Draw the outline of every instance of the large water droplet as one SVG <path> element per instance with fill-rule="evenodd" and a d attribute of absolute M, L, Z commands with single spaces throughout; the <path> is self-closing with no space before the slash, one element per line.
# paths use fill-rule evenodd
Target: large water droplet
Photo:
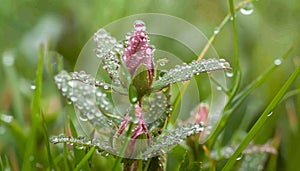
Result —
<path fill-rule="evenodd" d="M 30 87 L 31 90 L 35 90 L 36 89 L 36 85 L 32 84 Z"/>
<path fill-rule="evenodd" d="M 251 15 L 254 11 L 253 7 L 254 9 L 254 7 L 252 3 L 250 2 L 248 3 L 244 6 L 244 7 L 240 9 L 240 12 L 244 15 Z"/>
<path fill-rule="evenodd" d="M 1 120 L 5 122 L 9 123 L 13 120 L 13 116 L 4 114 L 1 115 Z"/>
<path fill-rule="evenodd" d="M 275 61 L 274 59 L 274 64 L 277 65 L 281 65 L 282 62 L 281 59 L 276 59 Z"/>
<path fill-rule="evenodd" d="M 84 116 L 79 116 L 79 118 L 78 116 L 79 120 L 84 121 L 82 122 L 89 121 L 87 120 L 89 119 Z"/>
<path fill-rule="evenodd" d="M 230 78 L 234 76 L 234 73 L 231 71 L 227 71 L 226 74 L 226 76 Z"/>

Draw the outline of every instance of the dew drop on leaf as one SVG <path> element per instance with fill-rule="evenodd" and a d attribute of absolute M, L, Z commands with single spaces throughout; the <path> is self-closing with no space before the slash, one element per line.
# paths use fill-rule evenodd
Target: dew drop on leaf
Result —
<path fill-rule="evenodd" d="M 241 155 L 240 155 L 235 159 L 238 161 L 242 159 L 243 157 L 242 153 Z"/>
<path fill-rule="evenodd" d="M 276 59 L 275 61 L 274 59 L 274 64 L 278 66 L 279 65 L 281 65 L 282 61 L 280 59 Z"/>
<path fill-rule="evenodd" d="M 252 7 L 254 7 L 252 3 L 250 2 L 248 3 L 244 6 L 244 7 L 240 9 L 240 12 L 244 15 L 250 15 L 254 12 L 254 8 Z"/>
<path fill-rule="evenodd" d="M 36 85 L 31 85 L 30 88 L 31 90 L 35 90 L 36 89 Z"/>
<path fill-rule="evenodd" d="M 220 30 L 219 27 L 214 28 L 214 31 L 213 31 L 215 35 L 219 33 Z"/>
<path fill-rule="evenodd" d="M 218 91 L 222 91 L 222 87 L 218 86 L 216 88 Z"/>
<path fill-rule="evenodd" d="M 233 72 L 231 71 L 227 71 L 226 74 L 226 76 L 230 78 L 234 76 Z"/>
<path fill-rule="evenodd" d="M 273 113 L 274 112 L 270 112 L 267 116 L 270 117 Z"/>

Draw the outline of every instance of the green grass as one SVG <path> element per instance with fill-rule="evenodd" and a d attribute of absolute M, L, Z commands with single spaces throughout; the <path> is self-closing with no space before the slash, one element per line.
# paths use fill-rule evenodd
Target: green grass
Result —
<path fill-rule="evenodd" d="M 62 60 L 64 60 L 64 69 L 71 71 L 76 61 L 76 57 L 86 41 L 98 28 L 119 18 L 132 14 L 143 12 L 162 12 L 183 18 L 200 28 L 206 35 L 210 35 L 208 43 L 199 56 L 199 60 L 205 56 L 213 44 L 220 56 L 230 61 L 233 71 L 233 78 L 227 78 L 228 86 L 226 93 L 229 97 L 221 119 L 217 127 L 205 144 L 198 144 L 195 137 L 190 137 L 186 140 L 184 145 L 178 145 L 165 156 L 166 170 L 190 170 L 202 168 L 204 170 L 239 170 L 248 160 L 264 158 L 256 166 L 260 165 L 266 170 L 293 170 L 298 169 L 298 161 L 300 157 L 300 80 L 299 76 L 300 68 L 299 48 L 300 38 L 298 32 L 300 28 L 299 21 L 300 6 L 295 2 L 284 2 L 277 0 L 271 3 L 264 1 L 242 1 L 242 5 L 236 1 L 230 0 L 226 2 L 196 1 L 186 2 L 148 1 L 144 3 L 134 0 L 126 2 L 116 1 L 105 3 L 101 1 L 93 1 L 89 3 L 81 2 L 77 4 L 68 1 L 42 2 L 31 0 L 32 4 L 22 9 L 26 2 L 8 1 L 3 1 L 0 10 L 0 25 L 3 29 L 0 33 L 1 40 L 0 45 L 1 61 L 6 52 L 10 52 L 15 60 L 12 65 L 1 64 L 0 73 L 1 78 L 0 89 L 0 170 L 120 170 L 122 166 L 122 158 L 113 156 L 94 147 L 81 149 L 79 144 L 72 146 L 68 144 L 50 144 L 50 138 L 61 133 L 74 137 L 82 136 L 77 124 L 73 122 L 75 115 L 73 107 L 59 94 L 52 77 L 62 68 Z M 48 38 L 49 45 L 42 44 L 36 49 L 30 44 L 23 45 L 26 36 L 30 31 L 34 32 L 34 27 L 39 21 L 43 21 L 47 15 L 56 16 L 64 26 L 59 35 Z M 254 12 L 249 16 L 242 15 L 238 10 L 247 2 L 252 2 L 254 6 Z M 275 149 L 277 153 L 269 153 L 263 149 L 246 154 L 245 150 L 253 150 L 249 144 L 255 144 L 260 147 L 269 142 L 267 147 Z M 142 168 L 142 162 L 138 161 L 138 170 L 146 170 L 151 167 L 151 162 L 146 163 L 146 168 Z M 174 103 L 174 111 L 179 107 L 181 97 L 179 94 Z M 224 148 L 233 148 L 232 152 L 223 153 Z M 219 30 L 218 34 L 212 34 L 215 25 Z M 28 55 L 24 48 L 29 51 L 36 56 Z M 280 59 L 281 64 L 274 63 L 275 59 Z M 12 120 L 4 120 L 8 116 L 13 116 Z M 35 85 L 35 90 L 30 89 L 30 85 Z M 32 41 L 39 38 L 32 36 Z M 57 53 L 51 51 L 62 53 L 63 58 Z M 278 15 L 278 9 L 283 10 Z M 37 33 L 42 33 L 39 27 Z M 118 9 L 121 4 L 124 8 Z M 169 44 L 163 44 L 168 48 Z M 187 87 L 188 81 L 183 87 Z"/>

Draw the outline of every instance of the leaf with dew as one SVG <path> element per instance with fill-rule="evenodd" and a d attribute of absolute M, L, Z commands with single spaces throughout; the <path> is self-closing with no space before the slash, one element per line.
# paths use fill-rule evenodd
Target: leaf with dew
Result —
<path fill-rule="evenodd" d="M 189 64 L 185 64 L 180 66 L 179 65 L 175 66 L 175 68 L 168 71 L 162 76 L 157 79 L 159 80 L 154 81 L 153 85 L 152 86 L 152 90 L 160 90 L 165 87 L 172 84 L 189 80 L 195 75 L 197 75 L 204 72 L 209 72 L 219 70 L 229 70 L 231 69 L 229 63 L 223 59 L 219 59 L 212 58 L 208 59 L 204 59 L 200 61 L 193 61 Z"/>
<path fill-rule="evenodd" d="M 80 113 L 79 118 L 82 121 L 88 121 L 94 125 L 99 125 L 110 126 L 109 122 L 112 118 L 107 117 L 99 109 L 97 105 L 97 100 L 103 100 L 103 97 L 96 97 L 102 95 L 101 90 L 94 85 L 93 84 L 95 79 L 84 72 L 78 72 L 80 73 L 75 72 L 70 74 L 64 71 L 61 72 L 61 73 L 55 76 L 55 81 L 57 85 L 59 90 L 61 90 L 63 96 L 67 98 L 72 102 L 74 106 Z M 104 108 L 110 105 L 106 100 L 107 104 Z"/>
<path fill-rule="evenodd" d="M 143 158 L 148 158 L 154 155 L 159 155 L 157 154 L 163 153 L 169 150 L 169 148 L 180 143 L 186 139 L 188 137 L 192 135 L 200 132 L 203 131 L 204 127 L 202 124 L 202 123 L 198 124 L 190 124 L 185 126 L 179 127 L 169 132 L 167 131 L 156 139 L 154 139 L 151 143 L 150 147 L 143 153 Z"/>
<path fill-rule="evenodd" d="M 118 70 L 118 69 L 120 65 L 119 57 L 120 57 L 123 51 L 123 46 L 121 42 L 117 42 L 117 40 L 109 34 L 106 30 L 102 29 L 99 29 L 94 35 L 94 40 L 96 44 L 96 48 L 95 50 L 97 57 L 99 57 L 102 61 L 103 65 L 103 69 L 105 69 L 110 76 L 113 82 L 113 83 L 117 84 L 117 85 L 121 83 L 119 79 Z"/>

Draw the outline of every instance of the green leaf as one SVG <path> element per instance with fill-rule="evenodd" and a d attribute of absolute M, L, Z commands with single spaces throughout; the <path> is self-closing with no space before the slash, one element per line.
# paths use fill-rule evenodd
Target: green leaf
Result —
<path fill-rule="evenodd" d="M 129 100 L 131 103 L 132 104 L 136 104 L 138 100 L 138 94 L 136 89 L 134 85 L 132 83 L 129 87 Z"/>
<path fill-rule="evenodd" d="M 171 132 L 164 131 L 164 133 L 156 138 L 157 139 L 153 139 L 150 146 L 143 154 L 143 158 L 148 158 L 154 155 L 159 154 L 165 151 L 167 151 L 173 146 L 180 143 L 186 139 L 187 137 L 200 132 L 201 131 L 203 131 L 204 127 L 202 124 L 188 124 L 190 125 L 180 127 L 170 131 Z"/>
<path fill-rule="evenodd" d="M 123 47 L 122 43 L 118 42 L 117 41 L 114 37 L 110 36 L 110 35 L 106 30 L 102 29 L 99 29 L 94 35 L 94 40 L 96 44 L 96 49 L 95 49 L 97 57 L 101 59 L 103 64 L 103 68 L 105 69 L 112 79 L 113 83 L 117 84 L 121 83 L 119 79 L 118 69 L 120 65 L 119 62 L 118 56 L 120 56 L 123 51 Z"/>
<path fill-rule="evenodd" d="M 161 77 L 157 78 L 159 79 L 153 82 L 152 90 L 160 90 L 165 87 L 172 84 L 189 80 L 195 75 L 206 72 L 210 72 L 218 70 L 227 70 L 231 69 L 229 63 L 227 62 L 223 59 L 217 59 L 211 58 L 206 60 L 204 59 L 200 61 L 193 61 L 189 64 L 185 64 L 181 66 L 177 65 L 174 69 L 172 69 L 167 72 Z"/>
<path fill-rule="evenodd" d="M 37 135 L 38 127 L 41 121 L 41 117 L 40 119 L 41 113 L 40 114 L 41 106 L 41 99 L 42 91 L 43 71 L 43 62 L 45 54 L 45 45 L 41 44 L 39 49 L 39 53 L 38 66 L 36 76 L 36 87 L 32 101 L 31 108 L 31 119 L 32 121 L 29 135 L 28 140 L 25 146 L 25 152 L 24 159 L 26 159 L 23 163 L 22 170 L 26 171 L 29 170 L 33 170 L 35 167 L 35 163 L 28 159 L 32 157 L 32 156 L 37 157 L 37 152 L 36 154 L 37 146 Z"/>
<path fill-rule="evenodd" d="M 149 74 L 148 70 L 145 64 L 140 64 L 137 68 L 134 74 L 133 73 L 132 82 L 133 86 L 135 87 L 137 92 L 138 100 L 149 92 L 150 88 L 151 84 L 150 86 Z"/>
<path fill-rule="evenodd" d="M 60 74 L 55 77 L 56 84 L 61 91 L 63 96 L 67 98 L 73 103 L 74 107 L 78 110 L 80 115 L 79 117 L 83 120 L 89 121 L 92 125 L 101 125 L 110 127 L 109 123 L 110 119 L 114 119 L 121 120 L 121 117 L 117 115 L 113 115 L 115 110 L 114 107 L 104 94 L 100 88 L 98 88 L 94 85 L 97 81 L 91 76 L 82 71 L 80 72 L 75 72 L 70 74 L 64 71 L 63 70 Z M 104 84 L 104 89 L 109 89 L 105 85 Z"/>
<path fill-rule="evenodd" d="M 87 169 L 88 167 L 89 169 L 88 165 L 88 161 L 91 157 L 93 154 L 95 150 L 95 147 L 92 147 L 89 151 L 82 159 L 77 165 L 75 169 L 73 170 L 76 171 L 77 171 L 83 168 Z"/>

